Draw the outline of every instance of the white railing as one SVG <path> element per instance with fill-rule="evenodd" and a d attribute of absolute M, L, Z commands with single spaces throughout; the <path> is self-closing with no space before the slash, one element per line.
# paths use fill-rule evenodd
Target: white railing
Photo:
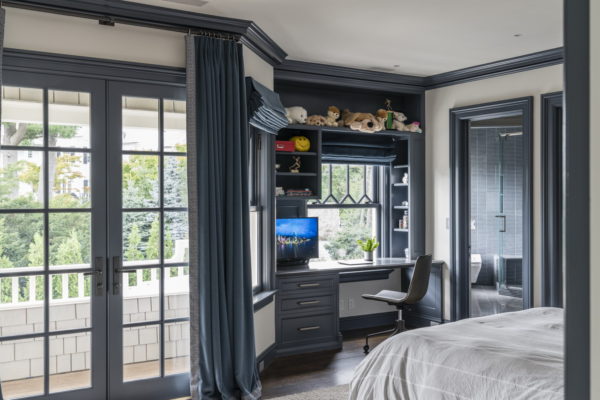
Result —
<path fill-rule="evenodd" d="M 43 304 L 43 300 L 36 300 L 36 276 L 21 276 L 3 277 L 0 273 L 0 280 L 2 287 L 6 281 L 10 279 L 11 285 L 10 301 L 4 301 L 0 303 L 0 310 L 18 307 L 29 307 Z M 66 272 L 60 274 L 60 297 L 53 297 L 53 276 L 50 281 L 51 300 L 53 304 L 69 303 L 73 302 L 88 301 L 89 297 L 85 295 L 85 277 L 83 273 L 70 274 Z M 131 298 L 151 296 L 158 296 L 160 281 L 159 277 L 160 272 L 158 268 L 149 269 L 150 273 L 150 279 L 144 281 L 144 269 L 138 269 L 132 272 L 136 274 L 135 284 L 129 285 L 129 273 L 123 273 L 122 277 L 124 298 Z M 172 267 L 164 266 L 164 277 L 165 281 L 164 294 L 169 295 L 189 292 L 189 281 L 186 267 Z M 52 269 L 59 269 L 63 271 L 89 268 L 89 264 L 74 264 L 70 265 L 53 266 Z M 43 271 L 42 267 L 25 267 L 5 269 L 13 273 Z M 76 277 L 77 295 L 70 297 L 69 277 L 75 275 Z M 159 260 L 146 260 L 140 265 L 157 265 Z M 177 276 L 171 276 L 171 268 L 177 268 Z M 27 280 L 26 287 L 21 286 L 22 280 Z M 141 263 L 135 263 L 138 267 Z M 90 291 L 93 290 L 90 283 Z"/>

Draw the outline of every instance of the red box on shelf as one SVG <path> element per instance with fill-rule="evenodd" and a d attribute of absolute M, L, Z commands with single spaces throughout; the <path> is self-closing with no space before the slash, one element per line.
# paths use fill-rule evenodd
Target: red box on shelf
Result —
<path fill-rule="evenodd" d="M 275 144 L 275 149 L 276 151 L 289 152 L 294 152 L 295 150 L 295 143 L 291 141 L 276 141 Z"/>

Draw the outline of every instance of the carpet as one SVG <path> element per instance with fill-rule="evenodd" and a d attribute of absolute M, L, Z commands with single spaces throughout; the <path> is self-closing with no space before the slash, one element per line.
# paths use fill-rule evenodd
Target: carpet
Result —
<path fill-rule="evenodd" d="M 271 399 L 274 400 L 347 400 L 349 393 L 349 385 L 342 385 L 338 386 L 332 387 L 306 392 L 300 393 L 278 397 Z"/>

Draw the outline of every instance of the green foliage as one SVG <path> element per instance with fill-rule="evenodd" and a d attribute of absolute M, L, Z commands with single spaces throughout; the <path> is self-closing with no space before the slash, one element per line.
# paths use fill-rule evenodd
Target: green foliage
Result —
<path fill-rule="evenodd" d="M 144 260 L 143 254 L 140 249 L 141 239 L 139 227 L 137 223 L 132 226 L 127 237 L 126 244 L 126 249 L 124 255 L 126 260 L 130 261 L 135 260 Z"/>
<path fill-rule="evenodd" d="M 364 252 L 372 252 L 378 248 L 380 244 L 377 240 L 376 236 L 365 240 L 361 240 L 361 239 L 357 240 L 358 245 L 359 245 Z"/>
<path fill-rule="evenodd" d="M 44 266 L 44 242 L 42 234 L 36 231 L 33 238 L 33 242 L 29 246 L 28 256 L 29 266 Z"/>
<path fill-rule="evenodd" d="M 158 218 L 153 220 L 150 228 L 150 232 L 147 244 L 146 253 L 146 258 L 150 260 L 158 260 L 160 257 L 160 249 L 159 251 L 160 243 L 160 222 Z"/>
<path fill-rule="evenodd" d="M 83 262 L 81 251 L 81 245 L 79 241 L 77 231 L 72 230 L 70 236 L 59 244 L 57 250 L 55 257 L 55 265 L 61 265 L 82 264 Z"/>

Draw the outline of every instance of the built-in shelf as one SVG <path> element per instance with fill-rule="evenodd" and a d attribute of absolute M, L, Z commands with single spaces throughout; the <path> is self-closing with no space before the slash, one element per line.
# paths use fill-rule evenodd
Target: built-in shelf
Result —
<path fill-rule="evenodd" d="M 409 206 L 395 206 L 392 208 L 399 210 L 408 210 L 409 208 Z"/>
<path fill-rule="evenodd" d="M 397 232 L 406 232 L 406 233 L 410 231 L 407 229 L 394 228 L 394 231 Z"/>
<path fill-rule="evenodd" d="M 280 151 L 276 151 L 276 154 L 279 155 L 299 156 L 315 156 L 318 154 L 315 152 L 308 151 L 306 152 L 300 152 L 296 151 L 292 152 Z"/>
<path fill-rule="evenodd" d="M 400 183 L 392 183 L 392 186 L 397 187 L 408 187 L 408 184 Z"/>
<path fill-rule="evenodd" d="M 389 130 L 385 130 L 373 133 L 367 133 L 358 131 L 345 127 L 336 127 L 316 126 L 297 124 L 287 125 L 287 129 L 308 130 L 312 130 L 330 133 L 341 133 L 353 135 L 374 135 L 394 137 L 401 137 L 406 138 L 413 135 L 421 135 L 424 133 L 418 133 L 405 131 Z"/>
<path fill-rule="evenodd" d="M 292 176 L 305 177 L 314 176 L 318 175 L 316 173 L 308 172 L 300 172 L 296 173 L 290 172 L 276 172 L 277 176 Z"/>

